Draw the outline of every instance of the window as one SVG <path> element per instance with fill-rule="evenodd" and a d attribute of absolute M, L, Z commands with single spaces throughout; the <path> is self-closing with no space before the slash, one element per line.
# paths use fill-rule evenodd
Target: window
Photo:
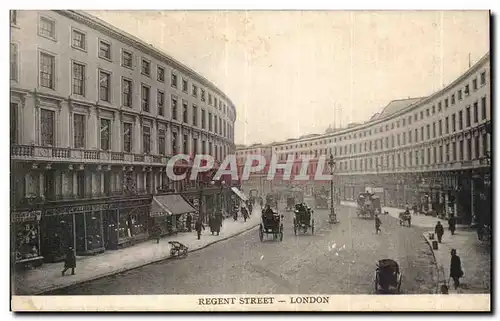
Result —
<path fill-rule="evenodd" d="M 466 115 L 465 113 L 466 119 L 466 127 L 470 127 L 471 125 L 471 113 L 470 106 L 467 106 L 466 111 Z"/>
<path fill-rule="evenodd" d="M 123 146 L 124 152 L 128 152 L 130 153 L 132 149 L 132 124 L 130 123 L 123 123 L 123 136 L 124 138 L 123 143 L 124 145 Z"/>
<path fill-rule="evenodd" d="M 211 131 L 212 131 L 212 114 L 210 113 L 208 113 L 208 130 Z"/>
<path fill-rule="evenodd" d="M 17 132 L 18 126 L 17 124 L 18 120 L 18 112 L 17 107 L 18 109 L 18 104 L 14 103 L 10 103 L 10 140 L 11 144 L 17 144 L 18 142 L 18 136 Z"/>
<path fill-rule="evenodd" d="M 143 126 L 143 153 L 146 154 L 150 154 L 151 135 L 150 129 L 151 128 L 147 126 Z"/>
<path fill-rule="evenodd" d="M 200 89 L 200 94 L 202 102 L 203 101 L 205 101 L 205 91 L 204 89 Z"/>
<path fill-rule="evenodd" d="M 193 97 L 197 97 L 197 92 L 198 94 L 197 87 L 197 86 L 193 84 L 192 87 L 192 95 Z"/>
<path fill-rule="evenodd" d="M 226 128 L 227 130 L 227 125 L 225 121 L 223 121 L 223 136 L 226 137 L 227 133 Z"/>
<path fill-rule="evenodd" d="M 427 124 L 426 127 L 426 135 L 427 139 L 430 139 L 431 135 L 430 134 L 430 124 Z"/>
<path fill-rule="evenodd" d="M 473 111 L 474 123 L 477 123 L 479 121 L 478 110 L 478 102 L 476 102 L 478 101 L 474 102 L 473 107 Z M 470 125 L 470 119 L 469 120 L 469 127 Z M 468 117 L 470 118 L 470 116 Z"/>
<path fill-rule="evenodd" d="M 450 145 L 448 144 L 446 144 L 446 149 L 445 147 L 446 155 L 446 162 L 449 162 L 450 160 L 450 155 L 449 151 L 450 149 Z"/>
<path fill-rule="evenodd" d="M 178 78 L 176 74 L 172 72 L 171 75 L 171 86 L 175 88 L 177 88 L 178 84 Z"/>
<path fill-rule="evenodd" d="M 424 129 L 423 125 L 420 129 L 420 140 L 423 141 L 424 139 Z M 428 124 L 427 126 L 429 126 Z"/>
<path fill-rule="evenodd" d="M 477 78 L 476 78 L 472 80 L 472 84 L 473 90 L 477 90 L 478 89 Z"/>
<path fill-rule="evenodd" d="M 150 112 L 150 89 L 148 86 L 142 85 L 141 93 L 142 109 L 142 110 L 146 112 Z"/>
<path fill-rule="evenodd" d="M 74 30 L 72 30 L 72 44 L 73 48 L 84 50 L 86 49 L 86 34 L 80 31 Z"/>
<path fill-rule="evenodd" d="M 433 122 L 432 127 L 433 138 L 437 137 L 436 136 L 436 124 L 437 123 Z"/>
<path fill-rule="evenodd" d="M 47 37 L 53 39 L 55 39 L 55 21 L 51 19 L 44 17 L 40 17 L 40 25 L 39 34 L 42 36 Z"/>
<path fill-rule="evenodd" d="M 456 114 L 452 114 L 452 121 L 451 119 L 452 125 L 452 132 L 455 132 L 456 130 Z"/>
<path fill-rule="evenodd" d="M 483 134 L 482 137 L 482 155 L 486 157 L 487 155 L 488 157 L 488 138 L 487 134 Z"/>
<path fill-rule="evenodd" d="M 10 43 L 10 80 L 17 81 L 18 81 L 18 45 L 14 43 Z"/>
<path fill-rule="evenodd" d="M 100 125 L 100 146 L 101 150 L 109 150 L 111 149 L 110 138 L 110 120 L 108 119 L 101 118 Z"/>
<path fill-rule="evenodd" d="M 55 57 L 51 55 L 44 53 L 40 53 L 40 65 L 39 69 L 40 73 L 40 85 L 46 88 L 55 89 L 54 77 L 55 69 Z"/>
<path fill-rule="evenodd" d="M 110 43 L 100 40 L 99 43 L 99 57 L 102 58 L 106 59 L 111 60 L 111 47 Z"/>
<path fill-rule="evenodd" d="M 408 116 L 408 124 L 411 125 L 412 124 L 412 120 L 411 116 Z"/>
<path fill-rule="evenodd" d="M 188 123 L 188 103 L 185 101 L 183 101 L 183 123 Z"/>
<path fill-rule="evenodd" d="M 208 104 L 211 105 L 212 105 L 212 95 L 210 92 L 208 95 Z"/>
<path fill-rule="evenodd" d="M 457 159 L 457 153 L 456 142 L 452 142 L 452 150 L 451 159 L 452 161 L 456 161 Z"/>
<path fill-rule="evenodd" d="M 205 154 L 206 152 L 206 141 L 204 140 L 202 140 L 202 145 L 201 143 L 202 150 L 202 154 Z"/>
<path fill-rule="evenodd" d="M 458 95 L 458 99 L 461 100 L 462 100 L 462 90 L 458 90 L 457 95 Z"/>
<path fill-rule="evenodd" d="M 454 105 L 455 103 L 455 94 L 452 94 L 451 97 L 451 104 Z"/>
<path fill-rule="evenodd" d="M 442 120 L 439 120 L 438 127 L 439 132 L 439 136 L 442 136 L 443 135 L 442 126 Z"/>
<path fill-rule="evenodd" d="M 432 114 L 434 115 L 436 111 L 435 105 L 433 105 L 432 108 Z"/>
<path fill-rule="evenodd" d="M 211 154 L 213 154 L 212 150 L 213 152 L 212 146 L 212 142 L 209 142 L 209 146 L 208 151 L 209 155 L 210 155 L 214 156 Z"/>
<path fill-rule="evenodd" d="M 445 108 L 448 108 L 449 106 L 449 101 L 447 97 L 445 100 Z"/>
<path fill-rule="evenodd" d="M 102 71 L 99 71 L 99 99 L 103 101 L 110 102 L 110 74 L 106 72 Z"/>
<path fill-rule="evenodd" d="M 164 82 L 165 80 L 165 69 L 163 67 L 159 66 L 157 68 L 157 80 L 161 82 Z"/>
<path fill-rule="evenodd" d="M 174 155 L 177 154 L 178 150 L 177 139 L 177 132 L 172 132 L 172 151 Z"/>
<path fill-rule="evenodd" d="M 172 119 L 177 120 L 177 99 L 173 97 L 171 99 L 172 115 Z"/>
<path fill-rule="evenodd" d="M 122 66 L 129 68 L 132 68 L 133 61 L 133 57 L 132 53 L 125 50 L 123 50 L 122 53 Z"/>
<path fill-rule="evenodd" d="M 193 138 L 193 142 L 192 140 L 193 146 L 193 154 L 196 155 L 198 154 L 198 140 L 197 138 Z"/>
<path fill-rule="evenodd" d="M 442 110 L 442 104 L 440 101 L 438 104 L 438 112 L 441 112 Z"/>
<path fill-rule="evenodd" d="M 182 79 L 182 90 L 183 92 L 187 92 L 188 90 L 188 81 L 184 79 Z"/>
<path fill-rule="evenodd" d="M 72 82 L 73 94 L 78 95 L 85 96 L 85 65 L 74 62 L 73 63 L 73 73 Z"/>
<path fill-rule="evenodd" d="M 164 114 L 164 93 L 160 91 L 158 91 L 157 94 L 157 103 L 158 115 L 163 116 Z"/>
<path fill-rule="evenodd" d="M 480 139 L 479 135 L 474 137 L 475 148 L 474 149 L 474 159 L 479 159 L 480 155 Z"/>
<path fill-rule="evenodd" d="M 486 97 L 482 97 L 481 100 L 482 118 L 482 120 L 485 120 L 487 117 L 487 112 L 486 101 Z"/>
<path fill-rule="evenodd" d="M 217 107 L 217 99 L 218 98 L 214 97 L 214 106 Z"/>
<path fill-rule="evenodd" d="M 483 85 L 486 83 L 486 72 L 481 72 L 480 79 L 480 84 Z"/>
<path fill-rule="evenodd" d="M 214 115 L 214 132 L 217 133 L 218 133 L 218 119 L 217 115 Z"/>
<path fill-rule="evenodd" d="M 430 112 L 429 109 L 426 109 L 426 117 L 429 117 L 430 116 Z"/>
<path fill-rule="evenodd" d="M 462 130 L 463 128 L 463 111 L 461 111 L 463 110 L 459 111 L 459 119 L 458 117 L 459 130 Z"/>
<path fill-rule="evenodd" d="M 126 79 L 122 79 L 122 102 L 123 106 L 128 107 L 132 107 L 132 80 Z"/>
<path fill-rule="evenodd" d="M 159 143 L 158 150 L 160 155 L 165 155 L 165 130 L 163 129 L 159 129 L 158 134 L 158 145 Z"/>
<path fill-rule="evenodd" d="M 468 96 L 470 92 L 469 89 L 469 84 L 468 84 L 466 85 L 465 86 L 464 93 L 467 97 Z"/>
<path fill-rule="evenodd" d="M 198 126 L 197 120 L 197 116 L 198 110 L 197 106 L 193 105 L 192 111 L 193 113 L 193 126 Z"/>
<path fill-rule="evenodd" d="M 187 135 L 183 135 L 183 152 L 184 154 L 188 154 L 189 153 L 188 150 L 188 144 L 187 146 L 188 141 L 188 137 Z"/>
<path fill-rule="evenodd" d="M 17 12 L 18 14 L 17 10 L 10 10 L 10 24 L 15 25 L 17 25 Z"/>
<path fill-rule="evenodd" d="M 78 114 L 74 114 L 73 116 L 74 124 L 74 148 L 85 148 L 85 115 Z"/>
<path fill-rule="evenodd" d="M 150 76 L 151 70 L 151 66 L 149 61 L 145 59 L 142 59 L 141 68 L 141 72 L 143 75 Z"/>
<path fill-rule="evenodd" d="M 202 129 L 206 129 L 206 123 L 205 114 L 205 110 L 202 109 L 201 112 L 201 125 Z"/>

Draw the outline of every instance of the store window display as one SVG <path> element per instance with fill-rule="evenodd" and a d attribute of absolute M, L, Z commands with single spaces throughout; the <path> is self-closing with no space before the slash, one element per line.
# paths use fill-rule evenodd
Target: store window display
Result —
<path fill-rule="evenodd" d="M 38 222 L 20 222 L 15 224 L 16 237 L 16 241 L 15 260 L 18 261 L 35 258 L 40 256 L 39 237 L 39 228 Z"/>

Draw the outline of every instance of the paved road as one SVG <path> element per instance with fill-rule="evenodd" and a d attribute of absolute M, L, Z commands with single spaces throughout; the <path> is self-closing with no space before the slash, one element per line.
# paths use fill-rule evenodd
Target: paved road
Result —
<path fill-rule="evenodd" d="M 396 219 L 386 216 L 382 216 L 382 233 L 376 236 L 373 220 L 357 219 L 355 208 L 341 207 L 338 210 L 339 225 L 331 226 L 327 223 L 328 210 L 315 210 L 315 234 L 308 233 L 295 236 L 292 227 L 292 213 L 286 213 L 284 238 L 282 242 L 272 240 L 260 242 L 257 229 L 199 251 L 191 253 L 184 259 L 169 260 L 103 279 L 61 290 L 51 294 L 90 295 L 134 294 L 244 294 L 248 293 L 257 294 L 323 293 L 334 294 L 374 294 L 373 278 L 376 260 L 383 258 L 392 258 L 399 262 L 403 273 L 402 293 L 411 294 L 427 294 L 434 293 L 436 285 L 435 267 L 432 253 L 422 237 L 422 230 L 416 227 L 400 227 Z"/>

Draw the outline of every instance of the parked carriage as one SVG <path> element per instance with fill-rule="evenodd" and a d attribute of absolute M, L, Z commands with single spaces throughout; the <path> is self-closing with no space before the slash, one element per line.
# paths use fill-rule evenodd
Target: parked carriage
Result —
<path fill-rule="evenodd" d="M 358 197 L 358 201 L 357 216 L 363 218 L 368 218 L 373 219 L 375 215 L 381 213 L 380 198 L 374 194 L 368 192 L 364 193 L 360 193 Z"/>
<path fill-rule="evenodd" d="M 303 231 L 303 233 L 307 233 L 307 232 L 310 227 L 312 235 L 314 232 L 314 220 L 313 215 L 314 211 L 305 204 L 301 203 L 296 205 L 294 213 L 295 215 L 293 221 L 294 230 L 294 234 L 297 235 L 299 231 Z"/>
<path fill-rule="evenodd" d="M 399 218 L 400 224 L 401 226 L 406 225 L 408 225 L 408 227 L 411 227 L 411 215 L 409 211 L 407 212 L 400 212 L 399 214 Z"/>
<path fill-rule="evenodd" d="M 277 212 L 273 210 L 267 214 L 264 209 L 262 216 L 262 221 L 259 228 L 259 235 L 260 241 L 264 241 L 264 235 L 272 235 L 273 240 L 277 240 L 282 241 L 283 239 L 283 215 L 280 216 Z"/>

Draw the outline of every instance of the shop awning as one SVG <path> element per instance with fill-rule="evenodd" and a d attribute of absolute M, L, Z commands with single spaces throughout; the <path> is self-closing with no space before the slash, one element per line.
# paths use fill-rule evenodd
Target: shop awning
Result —
<path fill-rule="evenodd" d="M 196 210 L 193 206 L 188 203 L 181 195 L 175 194 L 170 195 L 165 195 L 157 196 L 153 197 L 150 215 L 152 217 L 157 217 L 173 215 L 178 215 L 195 212 Z"/>
<path fill-rule="evenodd" d="M 248 201 L 248 199 L 244 193 L 236 188 L 237 187 L 233 187 L 231 188 L 234 193 L 242 200 L 244 201 Z"/>

